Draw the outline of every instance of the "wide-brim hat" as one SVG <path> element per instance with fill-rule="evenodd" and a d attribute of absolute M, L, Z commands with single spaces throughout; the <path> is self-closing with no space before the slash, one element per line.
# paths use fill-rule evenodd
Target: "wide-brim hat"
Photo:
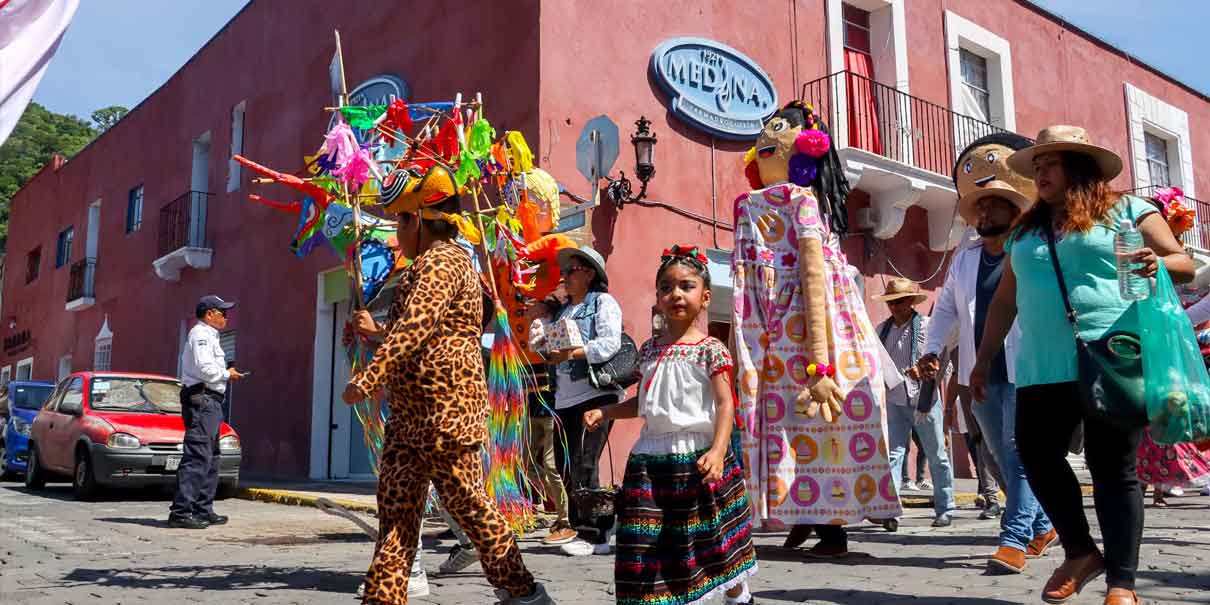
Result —
<path fill-rule="evenodd" d="M 1111 180 L 1121 173 L 1123 166 L 1120 156 L 1106 148 L 1093 144 L 1086 131 L 1082 127 L 1063 125 L 1056 125 L 1045 128 L 1039 133 L 1033 146 L 1014 152 L 1008 159 L 1008 165 L 1020 174 L 1031 177 L 1035 174 L 1033 159 L 1041 154 L 1065 151 L 1085 154 L 1092 157 L 1101 169 L 1102 177 L 1105 181 Z"/>
<path fill-rule="evenodd" d="M 565 276 L 568 272 L 567 267 L 572 258 L 577 258 L 586 262 L 593 268 L 602 284 L 608 285 L 608 278 L 605 267 L 605 262 L 603 258 L 598 252 L 591 248 L 587 247 L 582 247 L 578 248 L 567 248 L 560 250 L 557 256 L 557 261 L 561 271 Z"/>
<path fill-rule="evenodd" d="M 386 212 L 393 214 L 415 213 L 423 208 L 435 205 L 457 195 L 459 191 L 452 170 L 443 164 L 435 164 L 422 175 L 417 175 L 415 170 L 397 170 L 389 173 L 383 183 L 382 196 Z"/>
<path fill-rule="evenodd" d="M 875 297 L 876 300 L 885 302 L 910 297 L 914 298 L 913 305 L 923 303 L 928 297 L 920 291 L 918 285 L 910 280 L 905 278 L 895 278 L 888 281 L 885 290 L 883 294 Z"/>
<path fill-rule="evenodd" d="M 1007 200 L 1012 203 L 1022 212 L 1028 209 L 1033 202 L 1005 181 L 993 180 L 959 198 L 958 211 L 960 215 L 968 225 L 974 226 L 977 221 L 977 204 L 980 200 L 990 197 L 999 197 Z"/>

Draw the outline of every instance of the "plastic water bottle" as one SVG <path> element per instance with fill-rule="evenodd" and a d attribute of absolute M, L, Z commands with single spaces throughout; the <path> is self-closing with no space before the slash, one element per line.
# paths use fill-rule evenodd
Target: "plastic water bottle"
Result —
<path fill-rule="evenodd" d="M 1136 266 L 1130 257 L 1143 246 L 1143 240 L 1141 234 L 1130 219 L 1124 219 L 1120 223 L 1114 242 L 1120 295 L 1124 300 L 1131 301 L 1142 300 L 1149 296 L 1150 285 L 1148 279 L 1134 273 Z"/>

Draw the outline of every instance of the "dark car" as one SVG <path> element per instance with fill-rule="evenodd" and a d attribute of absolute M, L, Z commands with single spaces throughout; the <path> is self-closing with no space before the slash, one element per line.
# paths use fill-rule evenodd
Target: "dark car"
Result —
<path fill-rule="evenodd" d="M 0 480 L 6 480 L 25 472 L 28 458 L 27 442 L 34 417 L 43 405 L 54 388 L 53 383 L 37 381 L 11 381 L 0 396 L 0 415 L 3 419 L 3 423 L 0 427 Z"/>
<path fill-rule="evenodd" d="M 32 489 L 40 488 L 54 476 L 71 476 L 76 498 L 85 500 L 93 498 L 101 487 L 175 486 L 177 468 L 181 460 L 184 426 L 180 411 L 181 383 L 174 378 L 149 374 L 78 372 L 61 382 L 34 419 L 30 437 L 28 469 L 25 476 L 25 485 Z M 223 422 L 220 429 L 220 495 L 225 497 L 233 492 L 238 482 L 241 453 L 239 438 L 230 426 Z"/>

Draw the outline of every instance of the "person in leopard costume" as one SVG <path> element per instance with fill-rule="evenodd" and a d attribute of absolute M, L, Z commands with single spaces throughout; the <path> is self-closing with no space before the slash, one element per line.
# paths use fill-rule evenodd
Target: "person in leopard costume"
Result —
<path fill-rule="evenodd" d="M 351 379 L 344 392 L 344 401 L 354 403 L 385 389 L 389 396 L 390 413 L 381 460 L 377 496 L 380 526 L 374 557 L 366 576 L 364 604 L 407 603 L 407 584 L 416 550 L 428 486 L 431 480 L 448 512 L 472 540 L 486 576 L 504 604 L 544 605 L 552 602 L 524 565 L 514 534 L 485 491 L 480 449 L 487 436 L 487 393 L 480 347 L 484 303 L 470 254 L 452 241 L 457 233 L 474 230 L 458 213 L 459 197 L 451 170 L 438 164 L 425 173 L 411 174 L 396 198 L 384 200 L 387 212 L 399 215 L 399 250 L 414 261 L 402 274 L 386 327 L 377 325 L 367 311 L 358 311 L 353 322 L 360 333 L 383 339 L 370 364 Z"/>

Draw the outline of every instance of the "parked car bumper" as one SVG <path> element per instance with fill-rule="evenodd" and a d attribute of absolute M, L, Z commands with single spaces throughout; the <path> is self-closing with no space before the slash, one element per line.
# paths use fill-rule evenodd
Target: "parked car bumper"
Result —
<path fill-rule="evenodd" d="M 11 429 L 6 428 L 4 436 L 5 448 L 5 464 L 8 470 L 13 472 L 24 473 L 28 467 L 28 437 L 22 435 Z"/>
<path fill-rule="evenodd" d="M 94 473 L 98 484 L 109 486 L 126 486 L 130 487 L 164 485 L 176 485 L 177 470 L 168 470 L 172 458 L 180 459 L 181 453 L 154 451 L 146 447 L 134 449 L 119 449 L 100 444 L 92 444 L 90 450 Z M 237 452 L 220 454 L 219 475 L 220 482 L 233 482 L 238 480 L 241 454 Z"/>

